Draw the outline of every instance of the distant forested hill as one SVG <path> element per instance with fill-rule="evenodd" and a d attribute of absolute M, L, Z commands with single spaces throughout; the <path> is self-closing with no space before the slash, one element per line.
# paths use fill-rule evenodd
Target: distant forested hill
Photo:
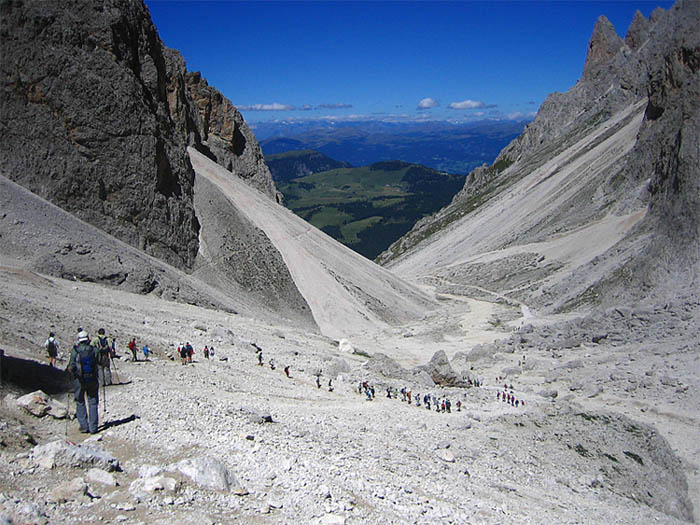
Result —
<path fill-rule="evenodd" d="M 349 168 L 339 168 L 289 179 L 275 178 L 278 189 L 283 193 L 288 208 L 298 215 L 344 244 L 368 258 L 373 259 L 407 231 L 421 218 L 438 210 L 450 202 L 452 198 L 464 185 L 466 175 L 453 175 L 415 164 L 399 161 L 383 161 L 365 167 Z"/>
<path fill-rule="evenodd" d="M 265 160 L 269 168 L 274 180 L 278 183 L 316 173 L 339 168 L 348 168 L 352 167 L 349 163 L 335 160 L 319 152 L 310 150 L 303 150 L 299 151 L 289 151 L 282 153 L 265 156 Z"/>

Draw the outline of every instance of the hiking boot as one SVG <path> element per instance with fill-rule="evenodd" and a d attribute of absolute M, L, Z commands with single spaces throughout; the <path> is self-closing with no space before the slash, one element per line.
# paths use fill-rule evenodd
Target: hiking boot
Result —
<path fill-rule="evenodd" d="M 81 433 L 89 433 L 89 430 L 86 428 L 80 428 L 79 431 Z"/>

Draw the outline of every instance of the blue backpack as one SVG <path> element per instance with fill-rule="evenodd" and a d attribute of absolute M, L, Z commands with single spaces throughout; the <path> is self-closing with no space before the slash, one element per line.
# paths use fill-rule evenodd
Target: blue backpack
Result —
<path fill-rule="evenodd" d="M 85 383 L 97 381 L 97 361 L 95 357 L 95 349 L 91 346 L 86 344 L 82 344 L 77 347 L 76 366 L 78 374 L 78 377 L 82 383 Z"/>

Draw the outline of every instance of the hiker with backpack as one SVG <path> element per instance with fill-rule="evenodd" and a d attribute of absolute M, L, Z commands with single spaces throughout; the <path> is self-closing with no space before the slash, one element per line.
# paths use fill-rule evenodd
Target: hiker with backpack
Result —
<path fill-rule="evenodd" d="M 104 328 L 100 328 L 98 331 L 98 335 L 91 341 L 90 345 L 97 350 L 98 358 L 98 380 L 99 384 L 104 386 L 112 384 L 111 362 L 114 352 L 114 343 L 111 339 L 107 337 Z"/>
<path fill-rule="evenodd" d="M 50 332 L 49 336 L 44 345 L 48 355 L 50 367 L 55 367 L 58 354 L 59 343 L 55 336 L 54 332 Z"/>
<path fill-rule="evenodd" d="M 74 383 L 74 397 L 76 404 L 76 414 L 80 427 L 80 433 L 96 434 L 98 426 L 98 412 L 99 394 L 98 369 L 99 351 L 91 345 L 87 332 L 81 331 L 78 335 L 77 343 L 71 353 L 67 371 L 72 375 Z M 88 406 L 86 411 L 85 399 L 87 394 Z"/>

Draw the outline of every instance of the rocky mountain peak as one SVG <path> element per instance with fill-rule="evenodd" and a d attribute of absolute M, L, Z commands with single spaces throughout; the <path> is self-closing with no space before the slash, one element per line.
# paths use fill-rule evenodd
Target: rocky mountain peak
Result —
<path fill-rule="evenodd" d="M 634 16 L 624 40 L 625 44 L 632 50 L 637 51 L 648 38 L 649 36 L 649 31 L 651 24 L 649 20 L 645 18 L 641 12 L 637 10 L 634 15 Z"/>
<path fill-rule="evenodd" d="M 623 40 L 619 37 L 610 21 L 606 17 L 601 15 L 598 19 L 594 27 L 593 33 L 589 43 L 583 74 L 584 79 L 589 78 L 598 67 L 611 62 L 618 52 L 625 44 Z"/>

